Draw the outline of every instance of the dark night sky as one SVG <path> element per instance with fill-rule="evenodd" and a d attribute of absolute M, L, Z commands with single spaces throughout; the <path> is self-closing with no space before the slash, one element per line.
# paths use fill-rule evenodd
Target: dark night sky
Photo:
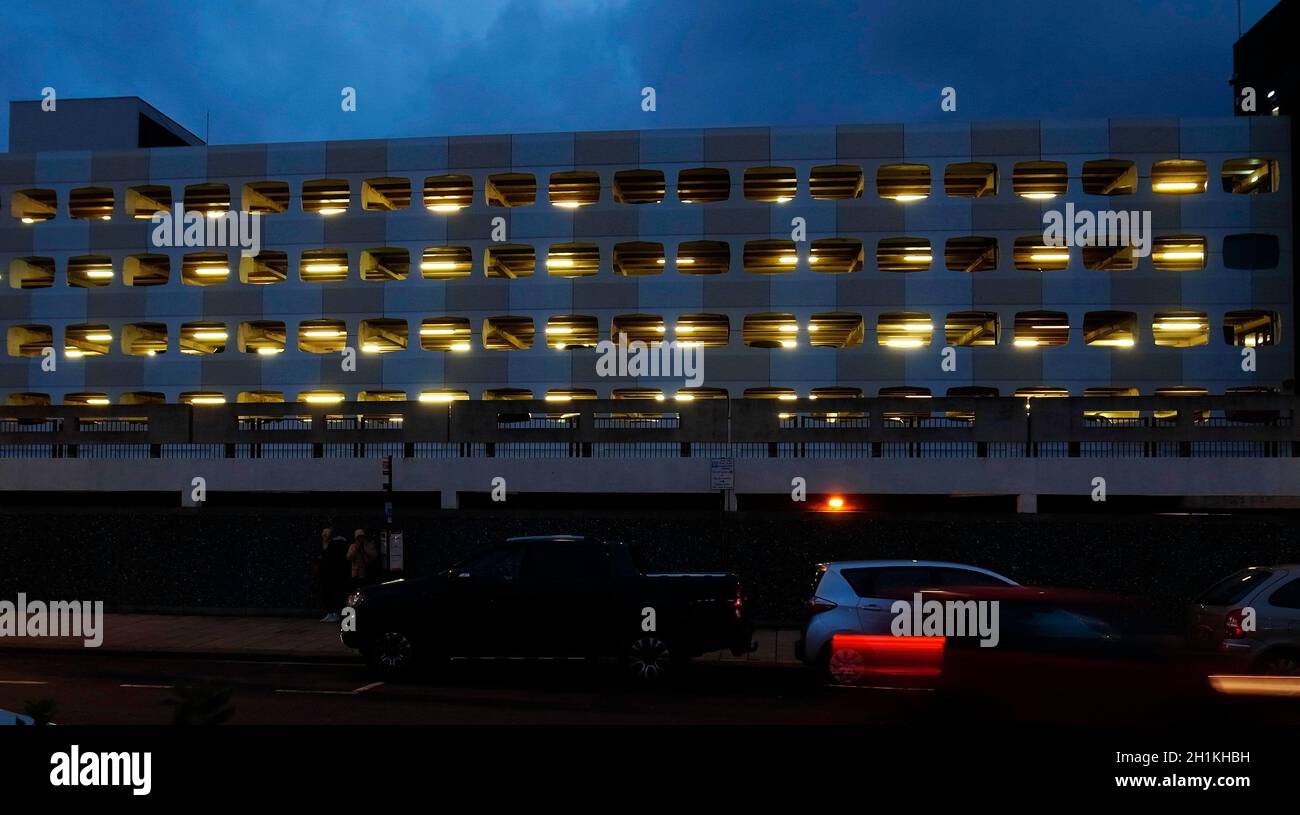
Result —
<path fill-rule="evenodd" d="M 139 95 L 201 136 L 210 112 L 210 142 L 224 143 L 513 132 L 753 125 L 815 125 L 880 121 L 1228 114 L 1230 102 L 1231 46 L 1237 32 L 1236 0 L 923 0 L 860 2 L 705 0 L 525 2 L 521 0 L 395 2 L 109 3 L 69 0 L 41 4 L 0 2 L 0 101 L 37 98 L 50 85 L 63 97 Z M 1244 28 L 1252 25 L 1275 0 L 1242 0 Z M 958 90 L 958 112 L 940 113 L 939 90 L 949 84 Z M 658 91 L 658 112 L 642 113 L 640 89 L 648 84 Z M 357 88 L 358 112 L 340 111 L 340 88 Z M 8 104 L 0 110 L 0 147 L 8 147 Z"/>

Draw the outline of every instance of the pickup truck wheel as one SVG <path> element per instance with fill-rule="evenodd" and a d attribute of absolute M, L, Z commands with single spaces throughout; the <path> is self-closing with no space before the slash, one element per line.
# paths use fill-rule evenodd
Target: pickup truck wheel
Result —
<path fill-rule="evenodd" d="M 393 676 L 409 672 L 414 662 L 414 650 L 410 638 L 399 632 L 386 632 L 376 637 L 369 650 L 369 662 L 374 669 L 383 674 Z"/>
<path fill-rule="evenodd" d="M 657 637 L 651 636 L 641 638 L 633 642 L 628 651 L 624 661 L 629 672 L 634 679 L 644 683 L 652 683 L 660 681 L 668 674 L 673 664 L 673 658 L 665 641 Z"/>

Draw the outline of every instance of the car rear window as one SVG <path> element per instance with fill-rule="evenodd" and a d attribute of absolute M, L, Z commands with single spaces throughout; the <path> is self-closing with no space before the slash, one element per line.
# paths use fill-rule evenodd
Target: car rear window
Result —
<path fill-rule="evenodd" d="M 1007 586 L 1007 582 L 993 576 L 971 570 L 948 567 L 936 567 L 935 571 L 937 576 L 939 586 L 947 588 L 968 587 Z"/>
<path fill-rule="evenodd" d="M 1300 609 L 1300 578 L 1296 578 L 1273 592 L 1269 599 L 1269 604 L 1277 608 Z"/>
<path fill-rule="evenodd" d="M 933 587 L 934 577 L 930 567 L 908 566 L 906 567 L 880 567 L 842 570 L 842 575 L 859 597 L 882 597 L 901 596 L 913 591 Z"/>
<path fill-rule="evenodd" d="M 1271 577 L 1273 573 L 1268 570 L 1243 570 L 1220 581 L 1200 596 L 1196 602 L 1209 606 L 1224 606 L 1236 604 Z"/>

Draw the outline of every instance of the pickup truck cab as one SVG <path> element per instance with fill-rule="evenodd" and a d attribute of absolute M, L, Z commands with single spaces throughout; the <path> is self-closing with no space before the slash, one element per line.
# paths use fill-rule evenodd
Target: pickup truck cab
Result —
<path fill-rule="evenodd" d="M 636 679 L 659 681 L 674 666 L 706 652 L 727 648 L 738 654 L 753 650 L 739 582 L 733 574 L 642 574 L 636 568 L 626 545 L 575 536 L 515 537 L 476 552 L 440 575 L 398 580 L 364 588 L 348 598 L 353 626 L 340 632 L 343 644 L 360 651 L 372 668 L 386 674 L 403 674 L 418 663 L 432 663 L 456 657 L 619 658 Z"/>

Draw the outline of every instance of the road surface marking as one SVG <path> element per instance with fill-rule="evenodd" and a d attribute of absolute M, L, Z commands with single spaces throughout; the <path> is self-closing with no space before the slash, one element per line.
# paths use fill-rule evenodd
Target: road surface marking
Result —
<path fill-rule="evenodd" d="M 143 689 L 171 689 L 175 686 L 163 684 L 121 684 L 118 686 L 122 688 Z"/>
<path fill-rule="evenodd" d="M 299 694 L 334 695 L 354 695 L 356 691 L 322 690 L 298 689 L 276 689 L 274 693 Z"/>
<path fill-rule="evenodd" d="M 0 680 L 0 684 L 9 685 L 46 685 L 49 683 L 45 681 L 29 680 Z"/>
<path fill-rule="evenodd" d="M 305 694 L 328 695 L 356 695 L 383 685 L 383 681 L 376 681 L 349 691 L 335 690 L 291 689 L 276 689 L 275 693 L 292 693 Z"/>

